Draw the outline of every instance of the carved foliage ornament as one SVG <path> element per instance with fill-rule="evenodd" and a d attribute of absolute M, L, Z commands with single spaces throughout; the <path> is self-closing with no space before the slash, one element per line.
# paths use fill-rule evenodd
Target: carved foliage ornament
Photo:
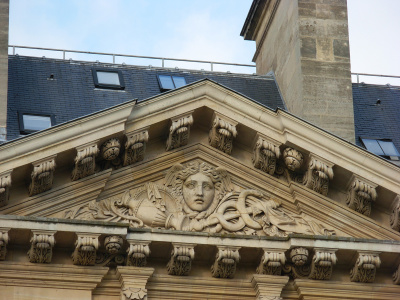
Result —
<path fill-rule="evenodd" d="M 333 164 L 315 155 L 311 154 L 308 169 L 303 179 L 303 183 L 306 187 L 315 191 L 325 196 L 328 194 L 329 180 L 333 180 L 333 170 L 332 168 Z"/>
<path fill-rule="evenodd" d="M 120 153 L 120 150 L 121 144 L 118 138 L 111 138 L 101 145 L 101 154 L 102 158 L 108 161 L 111 161 L 117 159 Z"/>
<path fill-rule="evenodd" d="M 75 249 L 72 255 L 73 264 L 85 266 L 94 265 L 96 261 L 96 252 L 99 246 L 98 239 L 98 235 L 86 234 L 77 234 L 77 239 L 75 243 Z"/>
<path fill-rule="evenodd" d="M 9 196 L 9 190 L 11 186 L 11 174 L 12 170 L 0 174 L 0 207 L 6 206 L 8 204 Z"/>
<path fill-rule="evenodd" d="M 149 138 L 148 129 L 140 129 L 142 130 L 135 131 L 131 133 L 127 134 L 127 140 L 125 145 L 124 162 L 124 166 L 130 165 L 139 161 L 143 161 L 146 148 L 146 144 Z"/>
<path fill-rule="evenodd" d="M 376 201 L 377 194 L 376 189 L 377 185 L 362 178 L 354 175 L 350 185 L 346 201 L 348 207 L 354 210 L 367 216 L 369 216 L 371 212 L 371 207 L 372 201 Z"/>
<path fill-rule="evenodd" d="M 252 161 L 255 168 L 259 169 L 271 175 L 275 173 L 277 159 L 280 157 L 280 150 L 278 145 L 265 137 L 259 135 L 258 133 L 257 137 L 257 141 L 254 148 L 253 153 Z"/>
<path fill-rule="evenodd" d="M 72 172 L 71 179 L 74 181 L 91 175 L 95 173 L 95 169 L 96 165 L 95 163 L 95 159 L 99 152 L 98 146 L 97 145 L 97 141 L 93 143 L 87 144 L 76 148 L 77 152 L 77 156 L 75 158 L 75 164 L 74 168 Z"/>
<path fill-rule="evenodd" d="M 55 241 L 54 237 L 55 231 L 32 231 L 33 235 L 31 239 L 31 247 L 28 253 L 29 261 L 33 263 L 50 263 L 52 258 L 52 249 L 55 245 Z"/>
<path fill-rule="evenodd" d="M 233 121 L 233 120 L 219 114 L 214 113 L 214 115 L 212 127 L 209 133 L 209 142 L 211 146 L 225 153 L 230 154 L 232 150 L 233 146 L 233 140 L 237 134 L 236 128 L 237 122 Z"/>
<path fill-rule="evenodd" d="M 166 145 L 166 151 L 178 148 L 182 146 L 187 145 L 189 138 L 191 125 L 193 125 L 193 117 L 191 111 L 190 113 L 183 115 L 177 117 L 171 120 L 171 124 L 172 123 L 170 127 L 169 134 Z"/>
<path fill-rule="evenodd" d="M 224 247 L 220 246 L 222 247 L 218 247 L 218 252 L 217 252 L 215 261 L 211 268 L 211 272 L 213 277 L 218 278 L 233 278 L 236 270 L 236 266 L 240 259 L 239 251 L 240 247 Z"/>
<path fill-rule="evenodd" d="M 53 182 L 53 174 L 56 166 L 55 161 L 55 156 L 48 158 L 33 163 L 33 170 L 31 174 L 31 182 L 29 186 L 29 196 L 35 195 L 51 189 Z"/>
<path fill-rule="evenodd" d="M 290 171 L 295 171 L 293 172 L 299 171 L 299 170 L 302 165 L 304 158 L 302 153 L 292 148 L 288 147 L 283 152 L 283 156 L 284 162 L 286 166 Z"/>
<path fill-rule="evenodd" d="M 391 212 L 390 222 L 391 228 L 397 231 L 400 231 L 400 195 L 397 195 L 393 203 L 392 214 Z"/>
<path fill-rule="evenodd" d="M 315 253 L 312 262 L 311 268 L 311 272 L 309 278 L 313 279 L 322 280 L 328 280 L 331 278 L 333 267 L 337 262 L 337 258 L 335 252 L 337 251 L 334 249 L 315 249 Z"/>
<path fill-rule="evenodd" d="M 183 244 L 173 243 L 173 249 L 171 253 L 171 257 L 167 265 L 167 271 L 169 275 L 188 276 L 191 268 L 191 263 L 194 258 L 195 253 L 194 250 L 194 244 Z"/>
<path fill-rule="evenodd" d="M 7 228 L 0 228 L 0 261 L 5 260 L 7 251 L 7 245 L 9 241 L 9 238 L 8 231 L 11 229 Z"/>
<path fill-rule="evenodd" d="M 393 275 L 392 277 L 394 284 L 395 284 L 399 285 L 400 283 L 400 264 L 397 269 Z"/>
<path fill-rule="evenodd" d="M 307 249 L 302 247 L 296 247 L 298 248 L 293 248 L 290 253 L 290 257 L 291 263 L 290 262 L 284 265 L 283 272 L 289 275 L 294 279 L 299 278 L 305 278 L 309 276 L 310 274 L 310 267 L 308 263 L 308 257 L 309 253 Z"/>
<path fill-rule="evenodd" d="M 355 265 L 350 273 L 350 281 L 355 282 L 372 283 L 375 279 L 376 269 L 380 267 L 381 261 L 379 257 L 379 253 L 369 252 L 360 252 L 357 260 Z"/>
<path fill-rule="evenodd" d="M 260 264 L 257 269 L 257 273 L 259 274 L 274 275 L 281 275 L 282 270 L 282 266 L 286 265 L 285 264 L 286 259 L 285 254 L 282 250 L 276 250 L 264 249 L 264 253 L 261 260 Z"/>
<path fill-rule="evenodd" d="M 132 240 L 127 242 L 129 242 L 129 249 L 127 250 L 128 254 L 127 262 L 127 266 L 143 267 L 145 266 L 147 262 L 147 258 L 150 254 L 150 250 L 149 246 L 150 242 L 143 241 L 136 241 Z"/>
<path fill-rule="evenodd" d="M 118 236 L 109 236 L 105 238 L 104 244 L 107 252 L 111 254 L 115 254 L 119 252 L 120 251 L 123 244 L 123 240 L 122 237 Z"/>

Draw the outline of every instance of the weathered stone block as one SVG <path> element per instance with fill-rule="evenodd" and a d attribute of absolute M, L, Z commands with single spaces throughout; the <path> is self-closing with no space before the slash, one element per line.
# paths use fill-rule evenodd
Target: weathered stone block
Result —
<path fill-rule="evenodd" d="M 317 60 L 325 60 L 329 61 L 334 59 L 333 54 L 333 46 L 332 39 L 323 37 L 318 37 L 316 40 L 316 45 L 317 43 L 316 50 L 316 56 Z"/>
<path fill-rule="evenodd" d="M 350 64 L 345 62 L 335 62 L 315 61 L 307 59 L 302 59 L 302 67 L 303 75 L 322 76 L 326 77 L 339 78 L 350 78 L 351 74 L 350 68 Z"/>
<path fill-rule="evenodd" d="M 315 38 L 307 37 L 303 37 L 301 40 L 301 53 L 302 57 L 312 58 L 316 58 L 316 42 Z"/>
<path fill-rule="evenodd" d="M 342 40 L 336 39 L 334 40 L 333 41 L 333 48 L 334 56 L 337 57 L 346 57 L 346 58 L 350 57 L 349 47 L 349 43 L 347 39 L 346 40 Z"/>
<path fill-rule="evenodd" d="M 302 17 L 316 17 L 316 4 L 312 3 L 305 3 L 301 1 L 300 0 L 298 6 L 299 12 L 299 16 Z"/>
<path fill-rule="evenodd" d="M 343 20 L 347 20 L 347 7 L 345 6 L 341 6 L 322 4 L 317 4 L 316 7 L 316 17 L 322 19 L 328 19 Z"/>

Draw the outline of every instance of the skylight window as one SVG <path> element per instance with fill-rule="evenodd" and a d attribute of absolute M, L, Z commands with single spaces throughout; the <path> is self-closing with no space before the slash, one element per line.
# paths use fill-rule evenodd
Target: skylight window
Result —
<path fill-rule="evenodd" d="M 377 155 L 389 157 L 392 159 L 396 159 L 397 160 L 400 156 L 400 154 L 391 140 L 383 140 L 373 139 L 361 138 L 362 142 L 363 142 L 365 147 L 371 152 Z"/>
<path fill-rule="evenodd" d="M 20 113 L 19 116 L 20 133 L 25 134 L 27 134 L 46 129 L 50 127 L 55 123 L 54 121 L 54 117 L 50 115 L 32 114 L 24 113 Z"/>
<path fill-rule="evenodd" d="M 117 70 L 99 69 L 93 69 L 92 71 L 94 83 L 96 88 L 114 89 L 118 89 L 121 90 L 125 88 L 125 86 L 123 78 L 121 71 Z"/>
<path fill-rule="evenodd" d="M 180 76 L 162 75 L 158 75 L 158 79 L 160 87 L 162 91 L 165 91 L 181 87 L 185 85 L 186 85 L 186 81 L 184 77 Z"/>

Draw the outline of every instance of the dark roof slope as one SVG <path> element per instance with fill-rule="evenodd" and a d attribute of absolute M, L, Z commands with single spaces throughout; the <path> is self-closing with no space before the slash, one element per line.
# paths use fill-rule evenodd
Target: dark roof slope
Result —
<path fill-rule="evenodd" d="M 7 121 L 8 140 L 17 138 L 19 134 L 18 113 L 54 114 L 56 125 L 133 99 L 143 100 L 152 97 L 161 93 L 157 77 L 158 74 L 176 75 L 185 77 L 187 84 L 207 78 L 238 92 L 256 101 L 273 109 L 278 107 L 285 108 L 276 83 L 273 77 L 241 74 L 180 70 L 131 66 L 59 60 L 55 59 L 18 56 L 9 56 L 8 104 Z M 93 68 L 106 68 L 122 71 L 125 83 L 125 90 L 112 90 L 95 88 L 92 73 Z M 55 75 L 53 79 L 49 78 L 51 74 Z"/>
<path fill-rule="evenodd" d="M 400 87 L 396 87 L 387 85 L 373 85 L 361 83 L 359 84 L 353 84 L 353 95 L 355 122 L 356 143 L 361 146 L 363 146 L 360 139 L 362 137 L 367 137 L 375 139 L 391 139 L 395 145 L 398 151 L 400 151 Z"/>

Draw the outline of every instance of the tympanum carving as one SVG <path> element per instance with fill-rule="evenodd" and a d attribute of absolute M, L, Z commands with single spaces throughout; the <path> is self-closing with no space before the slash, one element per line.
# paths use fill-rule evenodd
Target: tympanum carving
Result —
<path fill-rule="evenodd" d="M 371 207 L 372 201 L 376 201 L 377 194 L 376 189 L 377 185 L 367 180 L 355 175 L 354 174 L 349 188 L 346 202 L 348 207 L 354 210 L 367 216 L 369 216 L 371 212 Z"/>
<path fill-rule="evenodd" d="M 142 241 L 128 240 L 129 244 L 129 249 L 127 250 L 128 254 L 127 261 L 127 266 L 143 267 L 145 266 L 147 262 L 147 258 L 150 254 L 150 250 L 149 246 L 150 242 L 146 241 Z"/>
<path fill-rule="evenodd" d="M 178 148 L 182 146 L 187 145 L 189 139 L 190 133 L 190 128 L 193 123 L 193 119 L 192 112 L 182 115 L 178 116 L 172 119 L 171 120 L 171 125 L 169 130 L 169 134 L 166 145 L 166 151 Z"/>
<path fill-rule="evenodd" d="M 125 166 L 133 164 L 144 159 L 144 155 L 146 150 L 146 143 L 148 142 L 149 136 L 147 128 L 141 129 L 127 134 L 127 140 L 125 146 L 124 161 L 123 165 Z"/>
<path fill-rule="evenodd" d="M 53 175 L 56 166 L 55 161 L 55 156 L 49 157 L 39 161 L 33 162 L 33 170 L 31 174 L 31 182 L 29 186 L 29 191 L 28 189 L 29 197 L 43 192 L 48 190 L 52 188 L 53 180 Z"/>
<path fill-rule="evenodd" d="M 9 241 L 9 238 L 8 231 L 11 229 L 7 228 L 0 228 L 0 261 L 5 260 L 7 251 L 7 245 Z"/>
<path fill-rule="evenodd" d="M 0 207 L 6 206 L 8 204 L 9 196 L 9 190 L 11 186 L 11 174 L 12 170 L 5 172 L 0 174 Z"/>
<path fill-rule="evenodd" d="M 313 279 L 322 280 L 328 280 L 331 278 L 333 267 L 337 262 L 337 258 L 335 253 L 337 249 L 315 249 L 315 253 L 312 260 L 311 271 L 309 278 Z"/>
<path fill-rule="evenodd" d="M 220 233 L 231 233 L 276 236 L 286 236 L 291 233 L 296 233 L 316 235 L 331 235 L 335 233 L 305 216 L 296 215 L 282 208 L 280 203 L 268 195 L 256 190 L 244 190 L 237 192 L 232 190 L 230 176 L 225 169 L 213 167 L 207 163 L 196 160 L 183 165 L 177 164 L 170 169 L 166 176 L 165 185 L 153 183 L 148 183 L 138 188 L 126 191 L 122 196 L 117 196 L 97 202 L 92 202 L 76 209 L 66 212 L 66 218 L 128 222 L 133 227 L 153 227 L 178 230 Z"/>
<path fill-rule="evenodd" d="M 280 156 L 280 150 L 278 144 L 272 140 L 258 133 L 256 137 L 256 142 L 254 147 L 252 160 L 254 167 L 263 171 L 271 175 L 273 175 L 275 172 L 277 160 Z"/>
<path fill-rule="evenodd" d="M 190 271 L 192 261 L 195 255 L 194 248 L 194 244 L 172 243 L 173 248 L 171 253 L 171 257 L 167 265 L 167 271 L 169 275 L 188 276 Z"/>
<path fill-rule="evenodd" d="M 354 282 L 372 283 L 375 279 L 376 269 L 380 267 L 381 261 L 379 257 L 379 253 L 369 252 L 359 252 L 358 258 L 353 268 L 350 273 L 350 280 Z"/>
<path fill-rule="evenodd" d="M 310 157 L 308 168 L 303 178 L 303 183 L 306 187 L 315 191 L 325 196 L 328 194 L 329 180 L 333 180 L 333 164 L 329 162 L 324 159 L 313 154 L 311 154 Z"/>
<path fill-rule="evenodd" d="M 77 234 L 77 239 L 75 243 L 75 249 L 72 255 L 73 264 L 85 266 L 94 265 L 96 261 L 96 252 L 99 246 L 98 237 L 100 235 L 92 234 Z"/>
<path fill-rule="evenodd" d="M 233 278 L 236 270 L 236 266 L 240 259 L 239 251 L 240 247 L 231 247 L 219 246 L 215 261 L 211 268 L 211 273 L 213 277 L 218 278 Z"/>
<path fill-rule="evenodd" d="M 264 253 L 261 259 L 260 265 L 257 269 L 257 273 L 259 274 L 274 275 L 281 275 L 282 269 L 282 268 L 285 264 L 286 259 L 284 251 L 280 250 L 270 249 L 264 249 Z"/>
<path fill-rule="evenodd" d="M 30 250 L 28 252 L 29 261 L 33 263 L 50 263 L 52 258 L 52 250 L 54 246 L 55 242 L 55 238 L 54 237 L 55 231 L 38 231 L 34 230 L 36 231 L 32 231 L 31 246 Z"/>
<path fill-rule="evenodd" d="M 77 152 L 77 156 L 75 158 L 75 164 L 74 168 L 72 172 L 71 179 L 74 181 L 91 175 L 95 173 L 96 164 L 95 161 L 96 157 L 99 152 L 98 146 L 96 141 L 76 148 Z"/>
<path fill-rule="evenodd" d="M 233 146 L 233 140 L 237 134 L 236 128 L 237 122 L 231 119 L 221 115 L 215 112 L 213 120 L 212 127 L 209 133 L 209 144 L 213 147 L 228 154 L 230 154 L 232 150 Z"/>

